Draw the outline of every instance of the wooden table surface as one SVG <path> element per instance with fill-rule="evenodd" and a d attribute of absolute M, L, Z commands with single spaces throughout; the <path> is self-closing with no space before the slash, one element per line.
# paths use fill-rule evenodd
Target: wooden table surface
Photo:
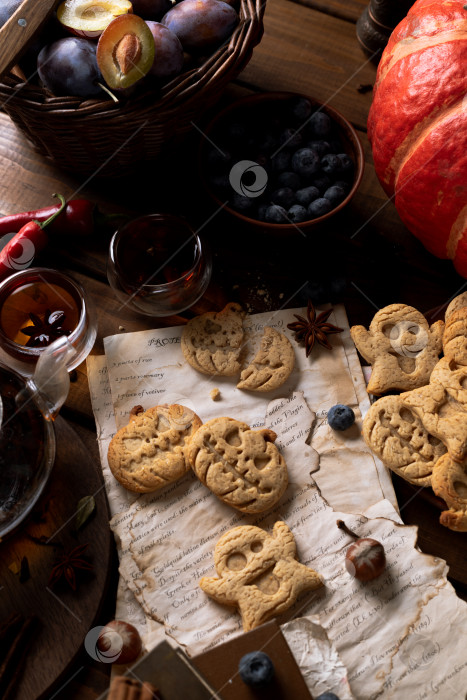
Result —
<path fill-rule="evenodd" d="M 252 313 L 280 307 L 287 298 L 289 306 L 304 305 L 307 296 L 297 292 L 304 284 L 327 283 L 330 301 L 345 303 L 350 323 L 368 324 L 377 309 L 389 303 L 404 302 L 432 314 L 465 286 L 465 281 L 456 274 L 450 262 L 434 259 L 405 229 L 376 179 L 365 127 L 372 96 L 364 87 L 374 84 L 376 67 L 363 53 L 356 39 L 355 23 L 367 3 L 363 0 L 267 0 L 264 37 L 248 66 L 222 98 L 222 103 L 258 90 L 290 90 L 305 93 L 331 105 L 349 119 L 357 129 L 364 148 L 366 165 L 363 181 L 352 203 L 323 229 L 305 239 L 298 235 L 290 239 L 244 236 L 237 225 L 223 212 L 215 214 L 217 207 L 198 186 L 195 143 L 189 144 L 166 163 L 142 170 L 130 181 L 84 181 L 57 170 L 34 150 L 5 114 L 0 113 L 0 213 L 5 214 L 46 206 L 53 192 L 87 197 L 98 202 L 106 212 L 125 210 L 139 214 L 170 209 L 187 216 L 196 229 L 212 218 L 203 229 L 214 253 L 213 282 L 193 312 L 220 308 L 227 299 L 243 302 Z M 70 272 L 84 285 L 97 307 L 99 325 L 98 338 L 93 353 L 103 354 L 103 337 L 120 332 L 147 329 L 156 324 L 121 308 L 106 281 L 105 269 L 109 236 L 103 234 L 78 243 L 65 239 L 45 251 L 38 262 Z M 64 686 L 51 694 L 51 699 L 88 700 L 99 697 L 108 685 L 109 666 L 92 661 L 84 653 L 64 681 Z M 85 364 L 77 369 L 77 376 L 61 414 L 74 427 L 95 459 L 99 460 Z M 409 523 L 427 521 L 425 503 L 398 489 L 403 519 Z M 112 617 L 117 577 L 115 564 L 111 587 L 100 621 L 102 625 Z M 428 526 L 420 532 L 420 545 L 425 552 L 435 551 L 437 543 Z M 180 320 L 166 319 L 165 325 L 179 324 Z"/>

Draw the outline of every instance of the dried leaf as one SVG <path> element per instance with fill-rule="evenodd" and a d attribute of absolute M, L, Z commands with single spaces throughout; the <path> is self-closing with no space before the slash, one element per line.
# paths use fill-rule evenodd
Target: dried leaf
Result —
<path fill-rule="evenodd" d="M 95 500 L 93 496 L 84 496 L 78 503 L 77 507 L 77 511 L 75 523 L 75 528 L 77 531 L 83 527 L 93 513 L 96 507 Z"/>

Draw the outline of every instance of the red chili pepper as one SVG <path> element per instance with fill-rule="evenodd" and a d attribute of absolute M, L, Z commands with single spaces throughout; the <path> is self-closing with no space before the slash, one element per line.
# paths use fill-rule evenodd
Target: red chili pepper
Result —
<path fill-rule="evenodd" d="M 29 266 L 33 259 L 46 245 L 48 241 L 48 235 L 42 230 L 47 226 L 53 222 L 56 218 L 64 209 L 66 205 L 64 197 L 58 193 L 52 196 L 59 198 L 61 203 L 59 207 L 55 207 L 55 212 L 48 218 L 41 222 L 37 220 L 31 220 L 23 226 L 5 246 L 0 252 L 0 280 L 4 279 L 10 275 Z"/>
<path fill-rule="evenodd" d="M 59 233 L 74 236 L 84 236 L 89 235 L 94 231 L 95 218 L 98 214 L 95 203 L 84 199 L 77 199 L 68 201 L 65 210 L 61 211 L 61 205 L 54 205 L 34 211 L 25 212 L 11 215 L 0 218 L 0 236 L 9 233 L 18 232 L 22 226 L 33 220 L 40 223 L 44 222 L 56 213 L 60 211 L 60 215 L 50 224 L 49 233 Z"/>

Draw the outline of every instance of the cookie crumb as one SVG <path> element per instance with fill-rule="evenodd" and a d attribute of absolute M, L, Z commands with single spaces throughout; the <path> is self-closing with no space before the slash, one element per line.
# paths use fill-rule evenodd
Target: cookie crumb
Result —
<path fill-rule="evenodd" d="M 125 328 L 123 326 L 119 325 L 118 330 L 121 331 L 125 331 Z"/>
<path fill-rule="evenodd" d="M 220 392 L 218 388 L 213 388 L 210 393 L 210 396 L 213 401 L 216 401 L 220 399 Z"/>

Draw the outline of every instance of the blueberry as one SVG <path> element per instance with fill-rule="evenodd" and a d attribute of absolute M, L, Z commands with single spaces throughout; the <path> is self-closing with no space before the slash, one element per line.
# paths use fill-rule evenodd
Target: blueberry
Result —
<path fill-rule="evenodd" d="M 268 207 L 265 213 L 265 221 L 268 223 L 281 224 L 288 223 L 287 214 L 286 210 L 281 206 L 273 204 Z"/>
<path fill-rule="evenodd" d="M 322 216 L 332 210 L 332 205 L 328 199 L 322 198 L 318 198 L 311 202 L 308 208 L 308 213 L 311 219 L 316 218 Z"/>
<path fill-rule="evenodd" d="M 330 175 L 330 176 L 334 175 L 340 171 L 340 161 L 337 155 L 331 153 L 323 156 L 321 160 L 321 167 L 325 174 Z"/>
<path fill-rule="evenodd" d="M 322 193 L 328 189 L 332 184 L 331 180 L 326 174 L 322 174 L 312 180 L 312 184 Z"/>
<path fill-rule="evenodd" d="M 290 169 L 291 155 L 290 151 L 283 149 L 275 154 L 271 160 L 272 167 L 275 172 L 283 172 Z"/>
<path fill-rule="evenodd" d="M 291 188 L 287 187 L 283 187 L 273 192 L 271 196 L 271 202 L 278 205 L 282 206 L 287 209 L 291 207 L 295 200 L 295 193 Z"/>
<path fill-rule="evenodd" d="M 288 217 L 292 222 L 297 223 L 301 223 L 310 219 L 306 208 L 298 204 L 294 204 L 288 211 Z"/>
<path fill-rule="evenodd" d="M 312 106 L 309 100 L 305 98 L 300 97 L 293 100 L 291 104 L 291 113 L 294 118 L 298 121 L 302 123 L 309 119 L 312 112 Z"/>
<path fill-rule="evenodd" d="M 324 192 L 323 197 L 329 200 L 334 207 L 336 206 L 344 200 L 346 196 L 345 190 L 341 187 L 337 185 L 333 185 Z"/>
<path fill-rule="evenodd" d="M 334 185 L 337 186 L 341 187 L 345 192 L 346 194 L 350 191 L 350 187 L 349 182 L 342 180 L 338 180 L 334 182 Z"/>
<path fill-rule="evenodd" d="M 354 165 L 352 159 L 345 153 L 338 153 L 337 156 L 340 162 L 340 166 L 339 171 L 343 174 L 348 175 L 352 174 L 354 169 Z"/>
<path fill-rule="evenodd" d="M 331 131 L 332 127 L 332 123 L 330 117 L 322 111 L 316 111 L 311 117 L 309 122 L 309 126 L 312 133 L 318 137 L 323 137 L 328 135 Z"/>
<path fill-rule="evenodd" d="M 328 142 L 324 140 L 320 139 L 321 140 L 313 140 L 307 143 L 307 146 L 316 152 L 321 157 L 326 154 L 330 152 L 330 147 Z"/>
<path fill-rule="evenodd" d="M 261 221 L 265 221 L 266 219 L 266 212 L 269 207 L 269 205 L 263 203 L 258 206 L 257 211 L 257 218 Z"/>
<path fill-rule="evenodd" d="M 286 171 L 279 174 L 277 178 L 277 184 L 282 187 L 286 187 L 290 188 L 294 191 L 300 190 L 301 182 L 300 178 L 295 172 Z"/>
<path fill-rule="evenodd" d="M 231 156 L 228 152 L 220 150 L 216 148 L 213 148 L 208 151 L 206 159 L 207 164 L 210 168 L 219 170 L 226 167 L 229 164 Z"/>
<path fill-rule="evenodd" d="M 228 175 L 225 173 L 214 173 L 209 176 L 209 182 L 212 187 L 216 190 L 226 190 L 231 187 Z"/>
<path fill-rule="evenodd" d="M 313 201 L 318 198 L 319 198 L 320 194 L 319 190 L 315 186 L 311 186 L 298 190 L 295 195 L 295 198 L 299 205 L 306 207 Z"/>
<path fill-rule="evenodd" d="M 349 406 L 338 404 L 330 408 L 327 415 L 328 424 L 333 430 L 344 431 L 353 425 L 355 421 L 355 415 L 353 410 Z"/>
<path fill-rule="evenodd" d="M 295 152 L 292 158 L 292 167 L 295 172 L 304 177 L 309 177 L 315 174 L 319 171 L 320 163 L 320 159 L 318 154 L 310 148 L 302 148 Z"/>
<path fill-rule="evenodd" d="M 326 692 L 315 698 L 317 699 L 314 700 L 339 700 L 338 696 L 331 692 Z"/>
<path fill-rule="evenodd" d="M 256 144 L 260 151 L 262 151 L 266 153 L 270 153 L 278 148 L 279 145 L 277 140 L 271 132 L 266 132 L 260 136 L 257 140 Z"/>
<path fill-rule="evenodd" d="M 245 139 L 247 132 L 245 124 L 238 122 L 232 122 L 227 125 L 226 132 L 227 137 L 229 140 L 237 142 Z"/>
<path fill-rule="evenodd" d="M 241 213 L 248 213 L 252 208 L 254 204 L 254 200 L 248 197 L 236 193 L 232 197 L 232 208 Z"/>
<path fill-rule="evenodd" d="M 302 144 L 303 139 L 301 133 L 291 128 L 286 128 L 282 133 L 279 138 L 279 143 L 292 149 L 297 148 Z"/>
<path fill-rule="evenodd" d="M 274 667 L 270 657 L 265 653 L 260 651 L 256 651 L 245 654 L 240 660 L 239 665 L 239 674 L 243 682 L 249 686 L 258 687 L 262 687 L 268 685 L 272 681 L 274 674 Z"/>
<path fill-rule="evenodd" d="M 335 154 L 342 153 L 343 151 L 343 147 L 341 141 L 337 139 L 332 139 L 334 140 L 329 140 L 330 150 L 331 153 Z"/>

